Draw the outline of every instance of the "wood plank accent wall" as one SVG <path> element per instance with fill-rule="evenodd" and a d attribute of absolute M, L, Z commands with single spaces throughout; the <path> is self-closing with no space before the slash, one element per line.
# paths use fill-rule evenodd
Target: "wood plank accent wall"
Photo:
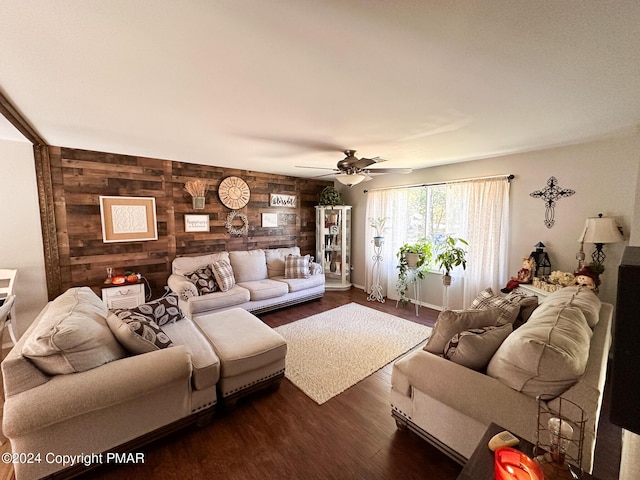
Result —
<path fill-rule="evenodd" d="M 299 246 L 303 254 L 315 254 L 315 210 L 321 190 L 333 182 L 172 161 L 59 147 L 49 147 L 61 284 L 61 292 L 49 292 L 52 297 L 72 286 L 89 285 L 98 288 L 106 276 L 106 267 L 111 266 L 116 273 L 132 270 L 143 274 L 151 285 L 154 298 L 162 295 L 174 257 L 227 250 L 267 249 L 282 246 Z M 103 243 L 99 199 L 100 195 L 155 197 L 159 240 L 115 243 Z M 217 196 L 218 185 L 226 176 L 239 176 L 247 182 L 251 190 L 250 202 L 241 212 L 248 217 L 249 228 L 248 235 L 231 237 L 224 225 L 230 209 L 222 205 Z M 193 210 L 190 195 L 184 191 L 184 182 L 199 178 L 211 183 L 204 210 Z M 184 214 L 209 214 L 211 232 L 185 233 Z M 270 192 L 297 196 L 297 208 L 269 207 Z M 261 213 L 278 213 L 278 228 L 261 228 Z"/>

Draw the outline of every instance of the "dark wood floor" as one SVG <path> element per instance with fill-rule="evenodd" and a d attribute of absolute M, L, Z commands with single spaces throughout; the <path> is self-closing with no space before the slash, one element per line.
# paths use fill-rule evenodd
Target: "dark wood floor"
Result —
<path fill-rule="evenodd" d="M 391 369 L 390 364 L 320 407 L 285 379 L 278 391 L 260 394 L 240 402 L 234 410 L 218 415 L 208 426 L 187 428 L 141 449 L 145 454 L 145 464 L 104 468 L 90 472 L 89 477 L 99 479 L 209 479 L 213 478 L 236 479 L 414 479 L 454 480 L 462 468 L 411 432 L 398 431 L 390 415 L 389 396 Z M 272 328 L 351 302 L 357 302 L 414 321 L 432 326 L 438 313 L 422 307 L 418 318 L 413 308 L 395 308 L 395 302 L 367 302 L 365 293 L 355 288 L 347 292 L 328 292 L 323 299 L 260 316 Z M 595 473 L 601 480 L 617 480 L 620 451 L 620 431 L 605 420 L 601 421 Z"/>

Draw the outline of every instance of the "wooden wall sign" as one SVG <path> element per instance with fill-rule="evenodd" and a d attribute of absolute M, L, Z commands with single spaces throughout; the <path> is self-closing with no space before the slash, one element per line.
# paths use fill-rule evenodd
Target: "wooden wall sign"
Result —
<path fill-rule="evenodd" d="M 285 207 L 296 208 L 296 195 L 275 194 L 271 193 L 270 196 L 270 204 L 269 202 L 270 207 Z"/>
<path fill-rule="evenodd" d="M 210 230 L 209 215 L 199 215 L 185 214 L 185 232 L 209 232 Z"/>

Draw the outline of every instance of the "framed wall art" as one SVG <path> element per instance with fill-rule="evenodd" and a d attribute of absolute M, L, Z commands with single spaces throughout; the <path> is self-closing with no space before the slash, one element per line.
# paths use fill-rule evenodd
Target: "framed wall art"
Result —
<path fill-rule="evenodd" d="M 209 215 L 201 215 L 185 214 L 185 232 L 210 232 Z"/>
<path fill-rule="evenodd" d="M 270 196 L 270 204 L 269 202 L 270 207 L 285 207 L 296 208 L 296 195 L 275 194 L 271 193 Z"/>
<path fill-rule="evenodd" d="M 104 243 L 158 240 L 157 231 L 155 197 L 131 197 L 109 196 L 100 196 L 100 205 L 103 239 Z"/>
<path fill-rule="evenodd" d="M 278 225 L 278 214 L 276 213 L 262 213 L 262 227 L 269 228 L 277 227 Z"/>

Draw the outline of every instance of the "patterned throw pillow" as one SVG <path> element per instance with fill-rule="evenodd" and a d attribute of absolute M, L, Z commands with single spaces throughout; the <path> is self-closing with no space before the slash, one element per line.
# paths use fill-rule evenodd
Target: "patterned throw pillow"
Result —
<path fill-rule="evenodd" d="M 207 266 L 185 275 L 196 287 L 200 295 L 211 293 L 219 290 L 215 277 L 210 267 Z"/>
<path fill-rule="evenodd" d="M 168 323 L 177 321 L 183 318 L 182 313 L 178 305 L 178 295 L 175 293 L 171 293 L 161 298 L 138 306 L 129 310 L 133 313 L 140 313 L 151 318 L 159 327 Z"/>
<path fill-rule="evenodd" d="M 476 309 L 481 310 L 491 308 L 499 308 L 502 312 L 498 320 L 497 325 L 502 325 L 506 323 L 513 323 L 519 314 L 520 308 L 518 304 L 511 302 L 504 297 L 501 297 L 494 294 L 491 288 L 487 288 L 478 294 L 471 304 L 469 309 Z"/>
<path fill-rule="evenodd" d="M 153 319 L 153 317 L 139 312 L 133 312 L 128 309 L 118 309 L 113 311 L 107 318 L 107 322 L 113 333 L 120 343 L 130 352 L 136 354 L 145 353 L 173 346 L 173 342 Z"/>
<path fill-rule="evenodd" d="M 300 256 L 296 256 L 289 254 L 285 259 L 285 279 L 306 278 L 310 278 L 310 270 L 309 266 L 310 262 L 310 255 Z"/>
<path fill-rule="evenodd" d="M 212 270 L 215 277 L 217 283 L 221 291 L 225 292 L 229 290 L 235 286 L 235 279 L 234 275 L 233 270 L 229 262 L 225 260 L 218 261 L 212 261 Z"/>

